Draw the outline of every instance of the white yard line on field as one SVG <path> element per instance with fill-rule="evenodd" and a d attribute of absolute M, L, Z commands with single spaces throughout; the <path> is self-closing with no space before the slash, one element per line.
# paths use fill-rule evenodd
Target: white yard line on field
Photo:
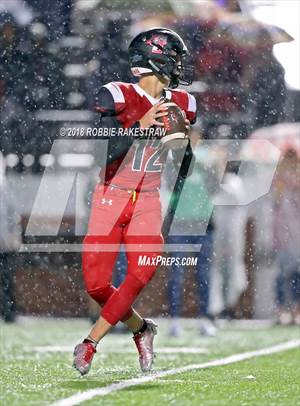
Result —
<path fill-rule="evenodd" d="M 222 366 L 246 360 L 251 358 L 275 353 L 284 351 L 295 348 L 300 347 L 300 340 L 293 340 L 270 347 L 238 354 L 234 354 L 220 359 L 214 360 L 199 364 L 193 364 L 182 367 L 154 373 L 150 375 L 140 377 L 126 380 L 103 387 L 92 389 L 82 392 L 77 393 L 67 398 L 59 400 L 50 406 L 74 406 L 98 396 L 104 396 L 123 389 L 134 386 L 141 385 L 145 383 L 150 382 L 156 379 L 189 371 L 213 367 Z"/>
<path fill-rule="evenodd" d="M 155 351 L 156 353 L 175 354 L 181 353 L 184 354 L 208 354 L 209 350 L 205 348 L 197 347 L 164 347 L 158 348 L 156 346 Z M 25 350 L 32 352 L 32 350 L 36 352 L 44 353 L 53 352 L 65 352 L 72 353 L 75 347 L 69 346 L 39 346 L 35 347 L 29 347 Z M 113 350 L 113 351 L 108 348 L 103 348 L 104 353 L 136 353 L 136 350 L 134 348 L 132 349 L 121 348 L 117 350 Z"/>
<path fill-rule="evenodd" d="M 186 385 L 187 383 L 187 381 L 183 379 L 165 379 L 159 378 L 157 381 L 157 382 L 163 384 L 172 384 L 177 383 Z M 189 379 L 189 384 L 203 384 L 203 381 L 199 380 L 193 380 Z"/>

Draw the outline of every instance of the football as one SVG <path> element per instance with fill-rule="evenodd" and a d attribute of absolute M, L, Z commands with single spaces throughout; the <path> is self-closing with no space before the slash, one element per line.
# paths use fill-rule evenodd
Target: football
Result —
<path fill-rule="evenodd" d="M 184 146 L 188 142 L 186 125 L 185 121 L 186 117 L 184 112 L 178 105 L 173 102 L 168 102 L 164 104 L 168 107 L 168 115 L 156 119 L 164 124 L 165 134 L 161 139 L 161 141 L 166 147 L 174 149 L 180 148 Z"/>

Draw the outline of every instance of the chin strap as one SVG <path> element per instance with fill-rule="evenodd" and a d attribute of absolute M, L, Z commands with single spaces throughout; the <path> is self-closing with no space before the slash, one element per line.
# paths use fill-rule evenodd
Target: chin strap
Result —
<path fill-rule="evenodd" d="M 148 62 L 151 67 L 152 65 L 152 67 L 156 72 L 161 74 L 161 70 L 153 61 L 149 59 Z"/>
<path fill-rule="evenodd" d="M 161 68 L 156 65 L 153 61 L 149 59 L 148 62 L 148 63 L 155 71 L 158 74 L 165 78 L 165 79 L 170 81 L 170 85 L 168 85 L 172 88 L 174 88 L 178 87 L 179 83 L 179 76 L 175 78 L 174 79 L 173 75 L 168 76 L 167 74 L 163 72 Z"/>

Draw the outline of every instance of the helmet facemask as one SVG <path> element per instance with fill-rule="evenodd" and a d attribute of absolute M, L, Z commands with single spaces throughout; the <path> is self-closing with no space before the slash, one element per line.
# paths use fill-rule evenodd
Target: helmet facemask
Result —
<path fill-rule="evenodd" d="M 191 85 L 194 79 L 194 69 L 193 65 L 189 64 L 189 59 L 188 55 L 183 55 L 185 56 L 182 56 L 180 61 L 178 65 L 177 64 L 177 68 L 179 71 L 179 84 L 187 86 Z"/>
<path fill-rule="evenodd" d="M 185 85 L 189 85 L 193 82 L 194 74 L 194 66 L 187 64 L 187 51 L 180 51 L 172 49 L 165 49 L 160 45 L 156 43 L 152 43 L 151 45 L 156 47 L 162 51 L 162 53 L 159 58 L 155 59 L 149 59 L 148 61 L 149 65 L 153 68 L 156 73 L 162 76 L 170 81 L 170 88 L 176 88 L 180 84 Z"/>

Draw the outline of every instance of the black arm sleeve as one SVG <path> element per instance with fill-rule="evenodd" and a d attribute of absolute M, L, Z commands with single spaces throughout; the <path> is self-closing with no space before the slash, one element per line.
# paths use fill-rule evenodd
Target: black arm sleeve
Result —
<path fill-rule="evenodd" d="M 183 159 L 182 158 L 182 151 L 180 150 L 176 150 L 172 151 L 172 153 L 174 161 L 174 165 L 175 167 L 179 167 L 179 171 L 178 175 L 182 178 L 186 178 L 191 175 L 191 174 L 193 170 L 195 161 L 195 156 L 194 156 L 189 140 L 187 147 L 186 147 Z"/>
<path fill-rule="evenodd" d="M 134 141 L 135 137 L 125 136 L 117 137 L 119 136 L 114 136 L 112 137 L 103 137 L 103 139 L 108 139 L 107 163 L 108 165 L 114 161 L 127 153 Z M 118 129 L 123 127 L 114 116 L 102 116 L 98 127 L 105 128 L 114 128 Z M 137 121 L 131 128 L 139 128 L 139 124 Z"/>
<path fill-rule="evenodd" d="M 99 128 L 108 128 L 110 129 L 115 128 L 118 132 L 118 129 L 122 127 L 121 123 L 117 120 L 115 110 L 115 106 L 113 98 L 109 90 L 104 87 L 102 87 L 99 92 L 97 98 L 98 104 L 96 107 L 97 114 L 94 123 L 94 127 Z M 106 163 L 109 164 L 127 153 L 134 141 L 135 137 L 125 136 L 120 137 L 116 136 L 108 137 L 110 136 L 102 138 L 108 140 L 108 144 L 107 159 Z M 130 128 L 139 128 L 139 123 L 135 122 Z"/>

